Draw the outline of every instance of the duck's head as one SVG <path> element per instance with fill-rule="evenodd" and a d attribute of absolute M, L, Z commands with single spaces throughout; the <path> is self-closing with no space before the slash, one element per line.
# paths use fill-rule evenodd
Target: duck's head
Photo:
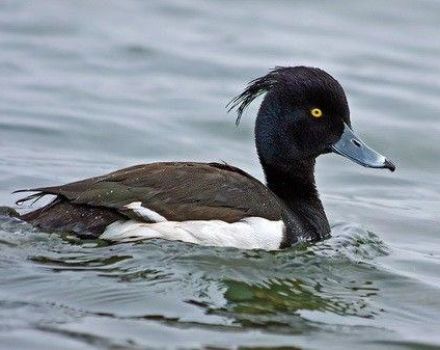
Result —
<path fill-rule="evenodd" d="M 237 108 L 238 113 L 237 124 L 245 108 L 259 95 L 266 93 L 259 110 L 256 122 L 255 133 L 258 153 L 263 166 L 288 171 L 293 168 L 307 164 L 314 164 L 316 157 L 322 154 L 333 152 L 343 156 L 363 166 L 375 168 L 387 168 L 392 171 L 396 170 L 394 164 L 366 145 L 352 130 L 349 109 L 345 93 L 338 81 L 321 69 L 300 66 L 296 67 L 278 67 L 262 77 L 251 81 L 244 92 L 231 101 L 230 109 Z"/>

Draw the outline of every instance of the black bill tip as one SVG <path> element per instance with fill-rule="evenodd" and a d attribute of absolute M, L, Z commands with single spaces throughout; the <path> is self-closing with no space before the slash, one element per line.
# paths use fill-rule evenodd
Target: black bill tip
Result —
<path fill-rule="evenodd" d="M 392 172 L 393 172 L 397 169 L 396 168 L 395 164 L 387 159 L 385 159 L 384 166 L 384 168 L 386 168 L 390 170 Z"/>

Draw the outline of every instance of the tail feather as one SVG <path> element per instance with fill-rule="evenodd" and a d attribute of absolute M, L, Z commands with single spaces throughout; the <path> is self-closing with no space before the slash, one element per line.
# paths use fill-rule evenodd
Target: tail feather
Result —
<path fill-rule="evenodd" d="M 17 205 L 21 205 L 26 202 L 32 200 L 34 201 L 30 204 L 32 205 L 46 195 L 48 193 L 40 192 L 25 197 L 20 199 L 15 202 Z M 14 193 L 23 192 L 29 191 L 27 190 L 21 190 L 17 191 L 12 192 Z"/>
<path fill-rule="evenodd" d="M 46 195 L 57 195 L 57 192 L 56 192 L 54 187 L 41 187 L 37 188 L 23 189 L 16 190 L 12 192 L 13 194 L 17 193 L 32 192 L 37 192 L 39 193 L 32 194 L 18 200 L 16 202 L 17 205 L 21 205 L 26 202 L 32 200 L 34 201 L 30 204 L 32 205 Z"/>

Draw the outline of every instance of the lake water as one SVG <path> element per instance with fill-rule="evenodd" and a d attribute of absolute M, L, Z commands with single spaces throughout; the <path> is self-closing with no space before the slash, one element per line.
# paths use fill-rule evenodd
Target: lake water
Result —
<path fill-rule="evenodd" d="M 440 3 L 436 1 L 279 1 L 142 1 L 5 1 L 0 2 L 0 205 L 14 205 L 13 189 L 58 184 L 103 173 L 137 163 L 168 160 L 228 161 L 263 179 L 253 144 L 253 126 L 258 102 L 246 113 L 239 128 L 234 127 L 234 115 L 225 113 L 225 104 L 243 89 L 245 83 L 277 65 L 316 65 L 332 73 L 345 87 L 351 107 L 353 125 L 366 142 L 398 164 L 396 173 L 363 168 L 333 154 L 318 159 L 318 187 L 332 225 L 333 238 L 313 246 L 269 252 L 201 247 L 175 242 L 154 241 L 110 246 L 98 241 L 80 242 L 68 236 L 45 233 L 4 217 L 0 220 L 0 349 L 180 348 L 288 347 L 294 349 L 432 349 L 440 347 L 440 146 Z"/>

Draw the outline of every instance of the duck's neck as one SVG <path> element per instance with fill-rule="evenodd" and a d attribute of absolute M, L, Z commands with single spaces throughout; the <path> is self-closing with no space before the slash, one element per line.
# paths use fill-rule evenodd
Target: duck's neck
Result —
<path fill-rule="evenodd" d="M 317 191 L 315 183 L 314 172 L 315 160 L 309 161 L 299 161 L 292 165 L 287 169 L 282 169 L 263 163 L 264 170 L 268 188 L 278 196 L 286 206 L 287 236 L 288 245 L 294 243 L 300 239 L 315 241 L 319 240 L 330 234 L 330 227 Z"/>

